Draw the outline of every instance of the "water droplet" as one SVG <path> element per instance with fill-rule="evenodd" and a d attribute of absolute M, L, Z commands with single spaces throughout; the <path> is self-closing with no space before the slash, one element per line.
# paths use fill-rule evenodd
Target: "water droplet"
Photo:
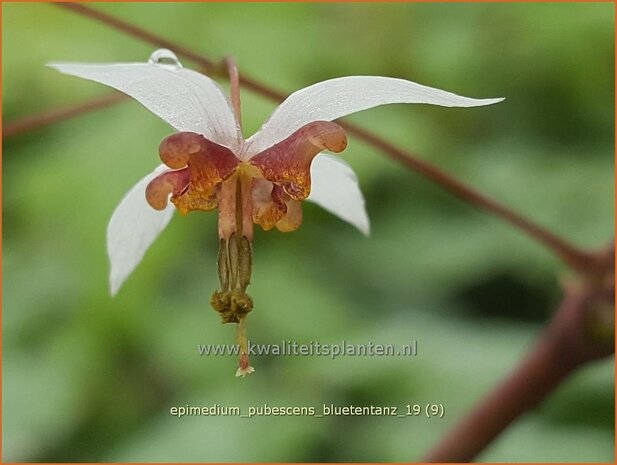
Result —
<path fill-rule="evenodd" d="M 153 64 L 170 65 L 180 68 L 182 67 L 182 65 L 177 57 L 171 50 L 167 49 L 158 49 L 151 54 L 149 59 L 149 63 Z"/>

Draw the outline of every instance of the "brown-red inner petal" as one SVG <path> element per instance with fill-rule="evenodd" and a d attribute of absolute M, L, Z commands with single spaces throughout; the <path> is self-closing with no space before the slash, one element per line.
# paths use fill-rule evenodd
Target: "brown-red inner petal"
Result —
<path fill-rule="evenodd" d="M 272 229 L 281 218 L 285 215 L 287 208 L 283 198 L 289 198 L 280 186 L 275 185 L 270 182 L 263 179 L 253 179 L 252 186 L 252 197 L 253 203 L 252 214 L 253 222 L 260 225 L 266 231 Z"/>
<path fill-rule="evenodd" d="M 179 132 L 164 139 L 160 145 L 159 152 L 162 161 L 171 168 L 187 168 L 189 177 L 188 185 L 182 189 L 173 191 L 172 201 L 181 213 L 185 214 L 193 210 L 202 210 L 209 211 L 217 208 L 217 192 L 220 188 L 221 183 L 232 175 L 237 168 L 240 161 L 229 149 L 208 140 L 202 135 L 190 132 Z"/>
<path fill-rule="evenodd" d="M 146 188 L 146 199 L 152 208 L 159 210 L 164 210 L 167 205 L 170 194 L 175 194 L 181 192 L 186 189 L 189 183 L 190 176 L 188 168 L 184 168 L 176 171 L 168 171 L 158 176 L 151 181 Z"/>
<path fill-rule="evenodd" d="M 286 205 L 286 212 L 284 216 L 276 223 L 276 227 L 279 231 L 284 232 L 290 232 L 295 230 L 299 228 L 302 222 L 303 216 L 302 209 L 302 205 L 300 201 L 295 200 L 288 198 L 285 203 Z"/>
<path fill-rule="evenodd" d="M 311 182 L 310 173 L 310 168 L 313 158 L 325 149 L 335 153 L 341 152 L 346 148 L 347 142 L 345 131 L 336 123 L 324 121 L 316 121 L 306 125 L 299 129 L 286 139 L 251 158 L 250 163 L 258 168 L 265 179 L 281 186 L 290 197 L 295 200 L 304 200 L 310 193 Z"/>

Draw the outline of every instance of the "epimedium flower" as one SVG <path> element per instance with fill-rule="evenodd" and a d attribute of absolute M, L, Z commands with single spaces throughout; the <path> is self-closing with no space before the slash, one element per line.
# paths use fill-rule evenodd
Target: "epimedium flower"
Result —
<path fill-rule="evenodd" d="M 255 370 L 249 365 L 245 321 L 254 304 L 246 291 L 251 279 L 252 259 L 253 225 L 257 224 L 265 230 L 293 231 L 302 224 L 302 200 L 312 201 L 368 235 L 369 222 L 356 176 L 351 167 L 339 158 L 322 152 L 340 153 L 347 147 L 347 138 L 344 129 L 333 121 L 347 115 L 385 104 L 402 103 L 430 104 L 448 107 L 470 107 L 494 104 L 504 99 L 472 99 L 402 79 L 377 76 L 351 76 L 326 80 L 295 92 L 279 105 L 259 130 L 246 140 L 242 134 L 238 80 L 235 66 L 230 66 L 231 100 L 227 99 L 221 88 L 209 77 L 183 67 L 172 51 L 161 49 L 154 52 L 147 63 L 84 64 L 54 63 L 49 65 L 63 73 L 102 83 L 131 96 L 178 131 L 164 139 L 159 145 L 159 154 L 163 163 L 142 179 L 126 194 L 114 212 L 107 228 L 107 251 L 111 263 L 110 288 L 113 296 L 141 260 L 148 248 L 170 221 L 175 210 L 184 215 L 192 211 L 218 211 L 219 252 L 217 261 L 220 287 L 211 297 L 211 305 L 221 316 L 223 323 L 237 323 L 240 360 L 237 376 L 244 376 Z"/>

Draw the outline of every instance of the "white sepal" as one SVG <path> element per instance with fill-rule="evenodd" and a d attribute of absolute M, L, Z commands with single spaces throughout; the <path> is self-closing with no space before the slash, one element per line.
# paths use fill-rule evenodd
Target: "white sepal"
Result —
<path fill-rule="evenodd" d="M 364 110 L 386 104 L 405 103 L 431 104 L 448 107 L 470 107 L 488 105 L 500 102 L 503 98 L 489 99 L 475 99 L 464 97 L 448 92 L 401 79 L 376 76 L 349 76 L 323 81 L 295 92 L 288 97 L 273 113 L 261 129 L 248 139 L 243 158 L 248 158 L 285 139 L 299 128 L 313 121 L 331 121 Z"/>
<path fill-rule="evenodd" d="M 146 202 L 145 191 L 147 186 L 156 176 L 169 169 L 165 165 L 161 165 L 142 179 L 126 194 L 113 213 L 107 228 L 107 250 L 110 263 L 110 288 L 112 296 L 116 294 L 124 282 L 140 262 L 149 247 L 168 224 L 174 214 L 175 206 L 170 202 L 164 211 L 156 211 Z"/>
<path fill-rule="evenodd" d="M 230 105 L 221 88 L 210 78 L 197 72 L 174 65 L 150 63 L 86 64 L 68 63 L 53 63 L 48 65 L 63 73 L 98 82 L 114 88 L 132 97 L 177 130 L 195 132 L 220 145 L 226 146 L 237 154 L 242 144 L 241 133 Z"/>
<path fill-rule="evenodd" d="M 370 232 L 370 225 L 365 206 L 365 202 L 353 169 L 344 161 L 337 157 L 322 153 L 313 160 L 311 167 L 311 192 L 307 200 L 311 201 L 343 220 L 354 226 L 364 234 L 368 236 Z"/>

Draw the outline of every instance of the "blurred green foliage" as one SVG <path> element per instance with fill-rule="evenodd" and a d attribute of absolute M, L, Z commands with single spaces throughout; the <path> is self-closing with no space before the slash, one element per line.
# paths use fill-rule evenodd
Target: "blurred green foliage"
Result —
<path fill-rule="evenodd" d="M 3 459 L 11 461 L 416 461 L 514 366 L 529 347 L 560 298 L 558 279 L 567 271 L 551 254 L 511 227 L 460 202 L 354 138 L 343 155 L 358 172 L 373 225 L 370 239 L 313 205 L 306 205 L 303 228 L 293 234 L 256 232 L 252 294 L 257 304 L 249 319 L 249 336 L 256 343 L 294 341 L 404 343 L 418 338 L 420 356 L 413 358 L 254 357 L 255 375 L 244 380 L 234 378 L 235 358 L 198 356 L 197 343 L 233 343 L 234 327 L 221 325 L 207 303 L 216 282 L 216 215 L 196 214 L 174 220 L 115 299 L 108 297 L 105 226 L 117 202 L 133 183 L 157 164 L 157 145 L 171 128 L 132 101 L 4 141 Z M 163 4 L 130 3 L 93 5 L 217 59 L 232 53 L 243 71 L 288 92 L 330 77 L 358 74 L 397 76 L 473 97 L 508 97 L 504 103 L 486 108 L 460 109 L 400 105 L 377 108 L 351 119 L 426 158 L 585 247 L 601 247 L 613 232 L 614 5 L 609 3 L 493 4 Z M 5 124 L 36 112 L 84 101 L 110 91 L 99 85 L 61 75 L 43 65 L 50 61 L 122 62 L 146 60 L 153 47 L 50 4 L 3 4 L 3 120 Z M 487 461 L 612 461 L 614 457 L 614 381 L 612 360 L 582 369 L 546 403 L 511 427 L 480 458 Z M 170 406 L 183 405 L 396 405 L 431 401 L 444 403 L 447 415 L 442 420 L 353 417 L 176 418 L 169 415 Z M 259 127 L 274 104 L 244 91 L 243 106 L 247 134 Z"/>

